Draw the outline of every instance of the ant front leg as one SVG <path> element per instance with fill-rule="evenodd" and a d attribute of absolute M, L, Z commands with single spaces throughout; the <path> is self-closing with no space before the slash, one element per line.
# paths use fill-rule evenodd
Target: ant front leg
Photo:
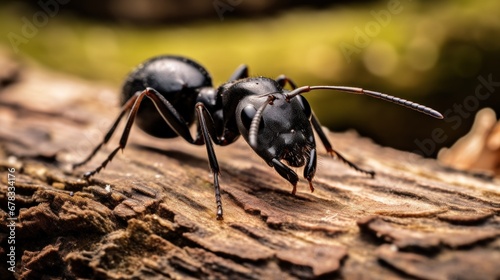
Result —
<path fill-rule="evenodd" d="M 320 123 L 316 116 L 312 112 L 311 122 L 313 126 L 314 130 L 315 130 L 327 151 L 332 157 L 335 155 L 343 162 L 352 168 L 359 172 L 364 173 L 369 175 L 373 178 L 375 176 L 375 172 L 370 170 L 366 170 L 359 167 L 342 156 L 339 152 L 335 150 L 329 141 L 327 136 L 326 135 L 323 131 Z"/>
<path fill-rule="evenodd" d="M 314 192 L 314 187 L 312 183 L 312 178 L 313 180 L 316 171 L 317 161 L 317 157 L 316 148 L 312 148 L 309 152 L 309 157 L 306 165 L 304 169 L 304 176 L 308 181 L 311 192 Z"/>
<path fill-rule="evenodd" d="M 293 185 L 292 194 L 295 195 L 296 193 L 296 187 L 298 180 L 298 175 L 292 170 L 276 158 L 273 158 L 270 163 L 279 174 Z"/>

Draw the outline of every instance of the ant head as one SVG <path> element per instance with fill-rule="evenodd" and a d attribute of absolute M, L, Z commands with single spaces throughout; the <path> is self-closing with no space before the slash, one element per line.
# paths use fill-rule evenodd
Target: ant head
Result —
<path fill-rule="evenodd" d="M 297 96 L 289 100 L 285 96 L 282 89 L 278 88 L 279 91 L 262 95 L 255 95 L 247 97 L 247 102 L 241 102 L 236 111 L 240 113 L 236 116 L 239 129 L 246 140 L 258 155 L 268 162 L 274 159 L 283 160 L 289 165 L 295 167 L 299 167 L 304 165 L 308 161 L 311 149 L 315 146 L 313 133 L 310 123 L 312 112 L 307 100 L 301 96 Z"/>

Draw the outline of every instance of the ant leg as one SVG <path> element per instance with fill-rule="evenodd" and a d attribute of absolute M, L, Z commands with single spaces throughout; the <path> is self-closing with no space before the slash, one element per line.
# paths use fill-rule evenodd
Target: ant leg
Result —
<path fill-rule="evenodd" d="M 202 137 L 206 147 L 209 160 L 209 164 L 214 178 L 214 182 L 215 196 L 217 208 L 217 219 L 222 221 L 223 217 L 223 212 L 220 192 L 220 188 L 218 178 L 220 171 L 218 163 L 211 138 L 218 140 L 215 135 L 215 130 L 213 125 L 213 121 L 210 115 L 202 102 L 196 103 L 196 110 L 198 118 L 199 128 L 201 132 Z"/>
<path fill-rule="evenodd" d="M 298 177 L 296 173 L 277 159 L 273 158 L 270 164 L 271 165 L 272 165 L 277 172 L 284 178 L 290 182 L 293 186 L 292 194 L 295 195 L 296 193 L 296 186 L 298 181 Z"/>
<path fill-rule="evenodd" d="M 130 132 L 132 126 L 136 116 L 142 100 L 148 91 L 148 88 L 140 93 L 135 95 L 127 102 L 128 104 L 131 100 L 135 99 L 127 119 L 126 125 L 123 132 L 119 142 L 119 146 L 115 148 L 101 164 L 101 165 L 92 171 L 86 172 L 83 176 L 87 179 L 98 173 L 112 160 L 119 150 L 123 150 L 125 148 Z M 111 130 L 114 131 L 114 129 Z"/>
<path fill-rule="evenodd" d="M 189 142 L 194 143 L 189 131 L 189 127 L 187 126 L 182 118 L 172 105 L 159 93 L 155 90 L 151 88 L 146 88 L 145 90 L 137 94 L 127 102 L 127 105 L 133 104 L 130 110 L 125 127 L 119 142 L 119 146 L 115 148 L 101 164 L 100 166 L 95 169 L 84 174 L 84 178 L 87 179 L 98 173 L 112 160 L 119 150 L 123 150 L 125 148 L 130 132 L 132 126 L 143 98 L 146 96 L 152 100 L 158 111 L 173 130 L 180 136 Z M 112 128 L 105 138 L 110 138 L 112 133 L 115 129 L 118 122 L 117 120 Z M 122 111 L 120 115 L 124 114 L 128 109 Z M 99 150 L 96 147 L 95 151 Z"/>
<path fill-rule="evenodd" d="M 229 82 L 235 81 L 241 79 L 246 78 L 249 76 L 248 71 L 248 66 L 244 64 L 242 64 L 235 70 L 231 76 L 228 81 Z"/>
<path fill-rule="evenodd" d="M 142 92 L 146 96 L 152 101 L 156 108 L 158 112 L 169 126 L 179 136 L 191 144 L 196 144 L 192 137 L 188 126 L 185 121 L 179 113 L 175 108 L 166 98 L 153 88 L 147 88 Z"/>
<path fill-rule="evenodd" d="M 135 102 L 137 98 L 138 94 L 136 94 L 129 99 L 122 108 L 120 113 L 119 115 L 112 126 L 106 134 L 101 143 L 97 145 L 91 153 L 82 161 L 78 163 L 73 164 L 72 167 L 74 169 L 85 164 L 92 159 L 95 155 L 102 147 L 105 144 L 109 141 L 117 127 L 119 123 L 125 114 L 125 113 L 131 109 Z"/>
<path fill-rule="evenodd" d="M 287 75 L 282 74 L 276 78 L 276 80 L 281 87 L 285 87 L 287 83 L 291 86 L 292 89 L 296 89 L 297 87 L 295 82 L 291 79 L 286 76 Z"/>
<path fill-rule="evenodd" d="M 94 170 L 84 174 L 84 178 L 89 178 L 97 173 L 107 165 L 111 161 L 118 151 L 125 148 L 130 132 L 132 126 L 143 98 L 146 96 L 152 101 L 160 114 L 170 127 L 181 137 L 192 144 L 204 144 L 199 141 L 193 140 L 188 127 L 185 122 L 175 108 L 158 92 L 151 88 L 147 88 L 135 97 L 135 101 L 130 111 L 125 128 L 120 140 L 119 145 L 107 158 L 99 167 Z M 218 140 L 215 136 L 215 128 L 208 128 L 206 114 L 208 114 L 209 123 L 213 126 L 213 121 L 208 112 L 204 107 L 203 103 L 198 103 L 196 106 L 197 113 L 205 146 L 206 145 L 211 169 L 214 175 L 214 183 L 217 208 L 217 219 L 222 219 L 222 206 L 220 194 L 220 189 L 218 181 L 219 168 L 213 147 L 210 137 Z"/>
<path fill-rule="evenodd" d="M 312 193 L 314 190 L 314 186 L 313 188 L 312 180 L 316 172 L 317 160 L 316 148 L 312 148 L 309 152 L 309 158 L 307 162 L 306 166 L 304 169 L 304 178 L 308 179 L 310 189 Z"/>
<path fill-rule="evenodd" d="M 315 116 L 313 112 L 312 115 L 311 122 L 315 131 L 316 131 L 327 151 L 332 157 L 335 155 L 343 162 L 352 168 L 359 172 L 364 173 L 369 175 L 373 178 L 375 176 L 375 172 L 370 170 L 366 170 L 359 167 L 345 158 L 338 152 L 334 149 L 333 148 L 328 139 L 326 135 L 323 131 L 320 123 L 316 116 Z"/>

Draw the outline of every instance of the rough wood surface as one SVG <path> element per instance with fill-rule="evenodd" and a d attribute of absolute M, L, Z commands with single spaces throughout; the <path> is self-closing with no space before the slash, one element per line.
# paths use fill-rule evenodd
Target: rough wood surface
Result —
<path fill-rule="evenodd" d="M 8 230 L 1 226 L 0 274 L 26 279 L 70 279 L 83 278 L 106 279 L 307 279 L 319 277 L 353 279 L 500 279 L 500 189 L 498 180 L 479 174 L 469 174 L 444 167 L 433 160 L 379 146 L 352 133 L 329 135 L 337 149 L 359 165 L 378 172 L 374 179 L 358 173 L 326 155 L 321 146 L 314 194 L 310 192 L 307 182 L 301 179 L 296 197 L 290 194 L 291 186 L 254 154 L 242 140 L 227 147 L 215 147 L 222 170 L 221 185 L 225 216 L 223 221 L 216 220 L 214 197 L 205 148 L 186 144 L 181 140 L 160 140 L 149 137 L 135 127 L 125 153 L 117 156 L 107 168 L 88 182 L 79 178 L 82 174 L 97 165 L 117 143 L 117 137 L 88 165 L 73 171 L 67 165 L 84 157 L 99 140 L 118 112 L 116 89 L 31 67 L 26 67 L 1 76 L 3 87 L 0 92 L 0 217 L 3 224 L 6 220 L 8 168 L 15 168 L 16 206 L 20 210 L 16 227 L 16 274 L 5 268 Z M 16 80 L 11 76 L 20 73 Z"/>

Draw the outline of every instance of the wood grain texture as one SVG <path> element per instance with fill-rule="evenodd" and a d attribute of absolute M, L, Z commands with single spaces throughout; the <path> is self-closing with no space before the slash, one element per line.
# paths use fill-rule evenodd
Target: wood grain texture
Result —
<path fill-rule="evenodd" d="M 15 277 L 26 279 L 77 279 L 308 279 L 312 278 L 377 279 L 500 279 L 500 190 L 498 180 L 481 174 L 470 174 L 442 166 L 435 161 L 377 145 L 352 133 L 328 133 L 335 147 L 351 160 L 363 167 L 378 172 L 374 179 L 354 171 L 326 154 L 320 145 L 318 172 L 314 181 L 315 190 L 312 194 L 306 181 L 301 178 L 296 196 L 291 195 L 292 187 L 252 152 L 242 139 L 227 147 L 215 147 L 222 171 L 221 184 L 225 215 L 223 221 L 216 220 L 214 195 L 205 148 L 188 145 L 180 139 L 162 140 L 149 137 L 135 127 L 127 148 L 99 174 L 89 181 L 80 179 L 83 173 L 97 166 L 117 144 L 117 136 L 88 164 L 73 171 L 68 166 L 86 156 L 99 141 L 118 113 L 117 89 L 25 65 L 0 91 L 0 199 L 2 224 L 6 218 L 7 168 L 16 168 L 16 205 L 20 211 L 16 231 L 18 255 Z M 5 264 L 7 229 L 3 225 L 0 230 L 0 261 Z M 0 275 L 13 275 L 1 265 Z"/>

